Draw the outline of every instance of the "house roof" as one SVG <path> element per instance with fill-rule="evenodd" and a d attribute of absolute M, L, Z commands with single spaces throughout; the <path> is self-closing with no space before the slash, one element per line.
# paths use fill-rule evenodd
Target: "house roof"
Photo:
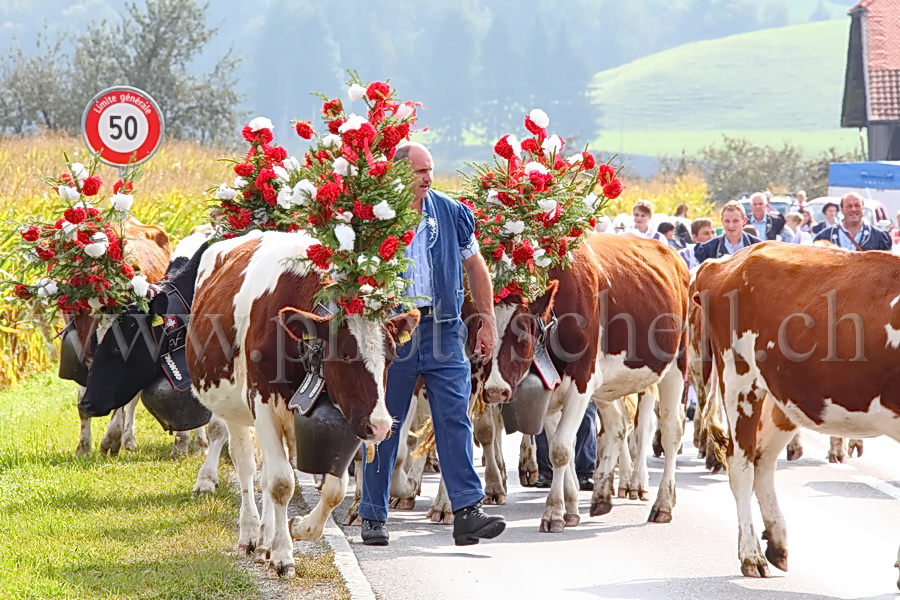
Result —
<path fill-rule="evenodd" d="M 862 0 L 850 12 L 864 11 L 864 28 L 865 62 L 868 79 L 868 121 L 900 121 L 900 0 Z"/>

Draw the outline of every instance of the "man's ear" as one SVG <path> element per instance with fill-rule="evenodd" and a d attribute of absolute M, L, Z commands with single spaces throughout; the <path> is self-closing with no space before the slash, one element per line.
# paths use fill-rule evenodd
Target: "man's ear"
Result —
<path fill-rule="evenodd" d="M 421 316 L 418 310 L 414 309 L 409 312 L 394 317 L 388 320 L 386 324 L 387 329 L 397 345 L 402 345 L 409 341 L 413 332 L 419 324 Z"/>
<path fill-rule="evenodd" d="M 297 341 L 314 339 L 327 340 L 329 335 L 330 316 L 321 316 L 293 307 L 285 307 L 280 310 L 278 315 L 279 325 L 285 329 L 290 337 Z"/>

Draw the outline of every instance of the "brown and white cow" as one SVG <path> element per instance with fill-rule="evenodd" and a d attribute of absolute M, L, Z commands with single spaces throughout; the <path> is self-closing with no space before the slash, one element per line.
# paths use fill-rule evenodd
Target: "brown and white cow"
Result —
<path fill-rule="evenodd" d="M 728 260 L 704 262 L 692 283 L 692 298 L 703 307 L 714 368 L 729 425 L 728 474 L 737 505 L 739 526 L 738 554 L 744 576 L 768 576 L 767 558 L 777 569 L 787 570 L 786 525 L 775 495 L 774 472 L 777 458 L 799 425 L 830 435 L 861 437 L 888 435 L 900 441 L 900 291 L 900 258 L 886 252 L 850 252 L 768 242 L 743 249 Z M 752 523 L 751 498 L 755 491 L 765 526 L 767 550 L 763 553 Z"/>
<path fill-rule="evenodd" d="M 624 419 L 604 418 L 604 413 L 617 412 L 616 403 L 627 394 L 643 391 L 653 384 L 660 385 L 660 418 L 666 455 L 662 481 L 649 521 L 669 522 L 675 501 L 674 463 L 683 430 L 681 402 L 685 369 L 685 329 L 688 298 L 688 270 L 679 256 L 658 241 L 606 234 L 593 234 L 573 253 L 571 269 L 552 269 L 547 293 L 530 306 L 520 302 L 503 301 L 494 308 L 500 342 L 493 356 L 485 363 L 479 384 L 486 402 L 506 402 L 515 396 L 517 385 L 527 377 L 537 377 L 529 371 L 533 354 L 534 332 L 528 321 L 537 317 L 548 323 L 554 314 L 559 323 L 549 342 L 550 356 L 563 381 L 553 393 L 545 422 L 553 468 L 553 480 L 540 528 L 546 532 L 559 532 L 578 523 L 577 486 L 573 462 L 574 437 L 589 401 L 594 400 L 607 427 L 597 454 L 601 457 L 596 471 L 591 515 L 603 514 L 611 509 L 614 468 L 625 440 Z"/>
<path fill-rule="evenodd" d="M 123 258 L 152 283 L 160 281 L 165 275 L 172 253 L 168 233 L 161 227 L 154 225 L 146 225 L 131 216 L 122 223 L 126 240 Z M 135 449 L 134 424 L 134 414 L 138 399 L 136 396 L 129 404 L 113 412 L 105 434 L 100 443 L 100 449 L 103 454 L 117 455 L 121 447 L 128 449 Z M 84 365 L 89 369 L 93 362 L 92 340 L 97 328 L 97 321 L 95 317 L 86 313 L 64 314 L 65 323 L 74 322 L 76 348 Z M 76 455 L 89 455 L 92 449 L 91 418 L 79 410 L 80 424 L 79 442 L 76 448 Z M 176 450 L 184 446 L 183 434 L 176 441 Z M 79 404 L 84 394 L 85 388 L 79 384 Z"/>
<path fill-rule="evenodd" d="M 188 343 L 187 360 L 195 395 L 217 416 L 224 420 L 228 430 L 230 450 L 240 482 L 242 500 L 239 521 L 239 548 L 248 552 L 256 550 L 258 560 L 268 556 L 270 565 L 279 575 L 292 576 L 295 572 L 291 538 L 315 539 L 321 536 L 325 520 L 345 495 L 348 478 L 326 475 L 320 502 L 307 517 L 287 520 L 287 505 L 294 492 L 294 476 L 287 449 L 294 441 L 294 416 L 286 403 L 306 374 L 304 365 L 286 358 L 297 354 L 297 340 L 311 336 L 327 341 L 324 375 L 329 394 L 361 439 L 378 443 L 389 435 L 392 421 L 385 404 L 386 375 L 398 341 L 418 324 L 418 311 L 377 322 L 354 315 L 348 317 L 336 332 L 330 333 L 331 319 L 313 314 L 316 293 L 321 287 L 320 275 L 298 260 L 315 241 L 307 233 L 270 233 L 220 242 L 209 247 L 201 259 L 189 328 L 189 340 L 219 340 L 204 347 Z M 255 504 L 253 479 L 255 464 L 251 431 L 254 427 L 263 458 L 261 481 L 263 500 L 262 521 Z"/>

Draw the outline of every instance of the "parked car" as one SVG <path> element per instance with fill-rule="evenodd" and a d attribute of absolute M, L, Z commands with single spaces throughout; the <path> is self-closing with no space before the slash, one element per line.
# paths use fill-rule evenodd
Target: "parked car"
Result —
<path fill-rule="evenodd" d="M 891 220 L 886 208 L 882 203 L 876 200 L 864 198 L 864 219 L 868 224 L 878 226 L 886 229 L 890 226 Z M 823 210 L 825 205 L 830 202 L 840 206 L 840 197 L 832 196 L 824 196 L 812 200 L 808 202 L 808 206 L 811 212 L 813 219 L 818 223 L 824 220 Z M 839 208 L 838 219 L 842 218 L 841 217 Z M 886 227 L 883 221 L 887 221 Z"/>

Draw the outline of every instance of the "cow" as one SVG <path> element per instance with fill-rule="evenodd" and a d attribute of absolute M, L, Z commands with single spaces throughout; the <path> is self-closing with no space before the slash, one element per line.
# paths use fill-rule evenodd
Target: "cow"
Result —
<path fill-rule="evenodd" d="M 517 386 L 528 377 L 537 377 L 532 368 L 535 337 L 534 320 L 558 321 L 548 343 L 550 357 L 561 377 L 561 383 L 552 393 L 544 425 L 550 444 L 553 479 L 539 530 L 556 533 L 579 523 L 576 478 L 572 464 L 574 436 L 590 400 L 596 402 L 608 434 L 601 441 L 590 513 L 594 516 L 611 511 L 614 467 L 625 439 L 624 420 L 603 417 L 618 410 L 616 403 L 627 394 L 643 391 L 653 384 L 659 385 L 661 423 L 666 454 L 663 477 L 648 520 L 655 522 L 670 522 L 675 501 L 675 458 L 683 430 L 681 402 L 686 364 L 685 335 L 688 301 L 688 271 L 683 260 L 668 247 L 656 241 L 609 234 L 590 234 L 573 253 L 570 269 L 551 268 L 547 292 L 530 304 L 517 297 L 502 300 L 495 308 L 499 343 L 493 355 L 485 361 L 478 384 L 486 403 L 504 403 L 515 398 Z"/>
<path fill-rule="evenodd" d="M 778 505 L 774 484 L 776 459 L 800 426 L 830 435 L 863 438 L 886 434 L 900 441 L 900 377 L 897 370 L 900 349 L 900 258 L 885 252 L 850 253 L 837 250 L 767 242 L 745 248 L 727 260 L 705 262 L 696 273 L 691 292 L 692 300 L 702 307 L 713 373 L 728 421 L 729 442 L 727 446 L 728 475 L 738 510 L 738 556 L 744 577 L 769 576 L 768 563 L 783 571 L 789 566 L 785 519 Z M 760 504 L 767 547 L 764 555 L 752 523 L 751 496 L 755 493 Z"/>
<path fill-rule="evenodd" d="M 305 363 L 285 358 L 297 354 L 300 341 L 313 338 L 327 342 L 323 371 L 329 398 L 338 406 L 356 435 L 363 441 L 380 442 L 390 434 L 392 421 L 385 404 L 386 375 L 396 348 L 418 325 L 419 313 L 415 310 L 376 321 L 350 314 L 332 331 L 332 319 L 314 314 L 316 293 L 323 287 L 322 278 L 307 261 L 298 261 L 316 241 L 306 233 L 267 232 L 250 239 L 237 238 L 212 245 L 201 257 L 188 332 L 191 340 L 218 340 L 201 348 L 199 344 L 187 344 L 187 362 L 195 395 L 227 426 L 230 450 L 241 486 L 238 549 L 267 562 L 279 576 L 292 577 L 295 573 L 291 539 L 315 539 L 321 536 L 327 518 L 347 492 L 348 475 L 326 475 L 319 504 L 306 517 L 287 520 L 287 504 L 294 492 L 294 476 L 287 449 L 294 441 L 294 415 L 286 404 L 307 373 Z M 263 497 L 262 520 L 255 504 L 253 478 L 255 469 L 251 427 L 255 429 L 263 460 L 260 482 Z"/>
<path fill-rule="evenodd" d="M 146 225 L 131 216 L 122 222 L 126 241 L 123 258 L 152 283 L 156 282 L 164 277 L 171 254 L 170 240 L 166 231 L 157 225 Z M 64 336 L 63 345 L 70 345 L 64 351 L 72 351 L 75 356 L 70 357 L 81 363 L 83 369 L 76 380 L 79 384 L 78 397 L 80 403 L 85 392 L 83 375 L 94 363 L 93 342 L 97 326 L 97 318 L 91 314 L 78 312 L 64 315 L 65 324 L 73 332 Z M 104 454 L 117 455 L 121 447 L 135 449 L 134 426 L 134 414 L 138 399 L 134 397 L 125 407 L 116 410 L 111 417 L 107 430 L 100 444 L 100 451 Z M 76 455 L 89 455 L 92 449 L 91 418 L 79 409 L 80 425 L 79 441 L 75 451 Z M 183 447 L 184 441 L 179 438 L 176 442 L 176 449 Z M 69 378 L 64 372 L 60 374 L 64 377 Z"/>

